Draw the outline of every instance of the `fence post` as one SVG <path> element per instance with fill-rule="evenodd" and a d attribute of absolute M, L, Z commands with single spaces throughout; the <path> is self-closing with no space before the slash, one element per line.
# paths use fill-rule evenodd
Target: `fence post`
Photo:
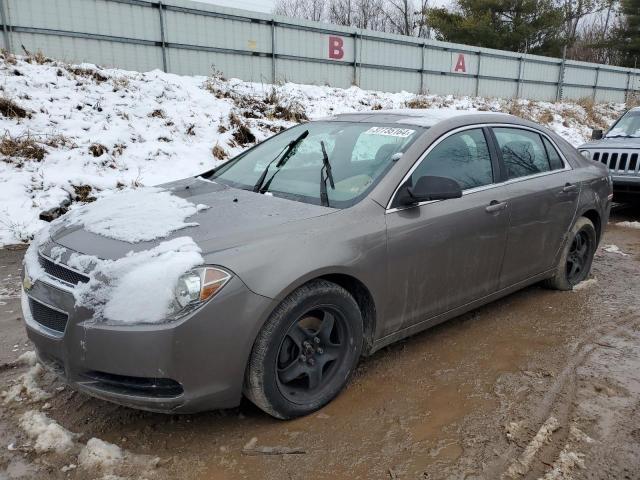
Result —
<path fill-rule="evenodd" d="M 271 60 L 272 80 L 272 84 L 275 85 L 276 83 L 276 24 L 275 19 L 272 18 L 271 23 Z"/>
<path fill-rule="evenodd" d="M 563 48 L 563 55 L 561 65 L 560 63 L 558 82 L 556 96 L 556 101 L 562 100 L 563 96 L 563 88 L 564 76 L 566 57 L 566 53 L 567 47 L 566 44 Z"/>
<path fill-rule="evenodd" d="M 479 51 L 477 52 L 478 56 L 478 62 L 476 79 L 475 92 L 475 96 L 478 97 L 479 95 L 480 76 L 481 74 L 481 65 L 482 53 L 483 52 Z"/>
<path fill-rule="evenodd" d="M 420 92 L 419 92 L 421 95 L 425 93 L 424 90 L 424 81 L 425 59 L 425 49 L 426 45 L 424 41 L 423 42 L 421 46 L 421 57 L 420 78 Z"/>
<path fill-rule="evenodd" d="M 0 15 L 3 27 L 3 36 L 4 40 L 5 48 L 9 53 L 12 53 L 11 37 L 11 33 L 8 24 L 8 16 L 5 7 L 5 0 L 0 0 Z"/>
<path fill-rule="evenodd" d="M 516 98 L 520 98 L 521 86 L 522 77 L 523 73 L 523 58 L 522 55 L 519 59 L 519 69 L 518 74 L 517 85 Z"/>
<path fill-rule="evenodd" d="M 165 27 L 164 22 L 164 18 L 163 5 L 162 0 L 158 1 L 159 15 L 160 28 L 161 40 L 162 58 L 163 66 L 163 71 L 166 72 L 168 71 L 167 61 L 166 46 Z"/>
<path fill-rule="evenodd" d="M 596 67 L 595 69 L 596 73 L 594 85 L 593 87 L 592 100 L 594 103 L 596 100 L 596 96 L 598 84 L 599 77 L 600 67 Z"/>
<path fill-rule="evenodd" d="M 358 85 L 357 70 L 357 57 L 358 51 L 357 44 L 358 38 L 357 29 L 354 34 L 354 43 L 353 52 L 354 56 L 353 67 L 353 85 Z"/>
<path fill-rule="evenodd" d="M 630 92 L 631 72 L 631 70 L 630 69 L 627 73 L 627 79 L 625 91 L 625 103 L 628 101 Z"/>

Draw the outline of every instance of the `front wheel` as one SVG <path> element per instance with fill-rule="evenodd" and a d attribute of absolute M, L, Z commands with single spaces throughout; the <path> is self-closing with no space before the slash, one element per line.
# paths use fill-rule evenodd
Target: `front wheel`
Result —
<path fill-rule="evenodd" d="M 274 311 L 258 335 L 252 351 L 245 379 L 245 395 L 260 408 L 276 418 L 285 419 L 306 415 L 320 408 L 333 399 L 346 384 L 360 356 L 363 338 L 362 315 L 353 297 L 342 287 L 324 280 L 317 280 L 300 287 L 285 299 Z"/>
<path fill-rule="evenodd" d="M 554 276 L 545 282 L 548 287 L 560 290 L 572 290 L 574 286 L 583 281 L 588 277 L 591 267 L 597 244 L 597 237 L 595 228 L 592 222 L 588 219 L 584 217 L 580 217 L 569 232 L 567 241 L 564 247 L 562 254 L 556 267 L 556 271 Z"/>

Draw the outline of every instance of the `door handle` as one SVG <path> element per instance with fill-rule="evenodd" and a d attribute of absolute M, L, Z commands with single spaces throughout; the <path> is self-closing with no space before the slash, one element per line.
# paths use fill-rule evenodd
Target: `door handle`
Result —
<path fill-rule="evenodd" d="M 485 211 L 488 213 L 495 213 L 504 210 L 507 206 L 507 202 L 499 202 L 496 200 L 492 200 L 489 205 L 485 207 Z"/>
<path fill-rule="evenodd" d="M 566 183 L 562 190 L 563 193 L 569 193 L 574 192 L 577 190 L 577 186 L 573 184 L 569 183 Z"/>

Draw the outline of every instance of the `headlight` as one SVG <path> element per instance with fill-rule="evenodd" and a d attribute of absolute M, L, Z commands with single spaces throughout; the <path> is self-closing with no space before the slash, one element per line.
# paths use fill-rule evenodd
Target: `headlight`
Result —
<path fill-rule="evenodd" d="M 588 150 L 579 150 L 580 154 L 587 159 L 591 160 L 591 152 Z"/>
<path fill-rule="evenodd" d="M 198 267 L 186 273 L 179 278 L 174 293 L 176 311 L 173 316 L 182 316 L 213 297 L 231 278 L 231 274 L 222 269 L 213 267 Z"/>

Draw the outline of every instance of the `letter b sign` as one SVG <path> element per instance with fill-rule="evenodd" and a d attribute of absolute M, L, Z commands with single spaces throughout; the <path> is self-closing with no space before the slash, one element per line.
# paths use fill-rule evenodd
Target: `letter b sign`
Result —
<path fill-rule="evenodd" d="M 344 58 L 344 51 L 343 47 L 344 43 L 343 38 L 335 36 L 329 36 L 329 58 L 338 60 Z"/>

